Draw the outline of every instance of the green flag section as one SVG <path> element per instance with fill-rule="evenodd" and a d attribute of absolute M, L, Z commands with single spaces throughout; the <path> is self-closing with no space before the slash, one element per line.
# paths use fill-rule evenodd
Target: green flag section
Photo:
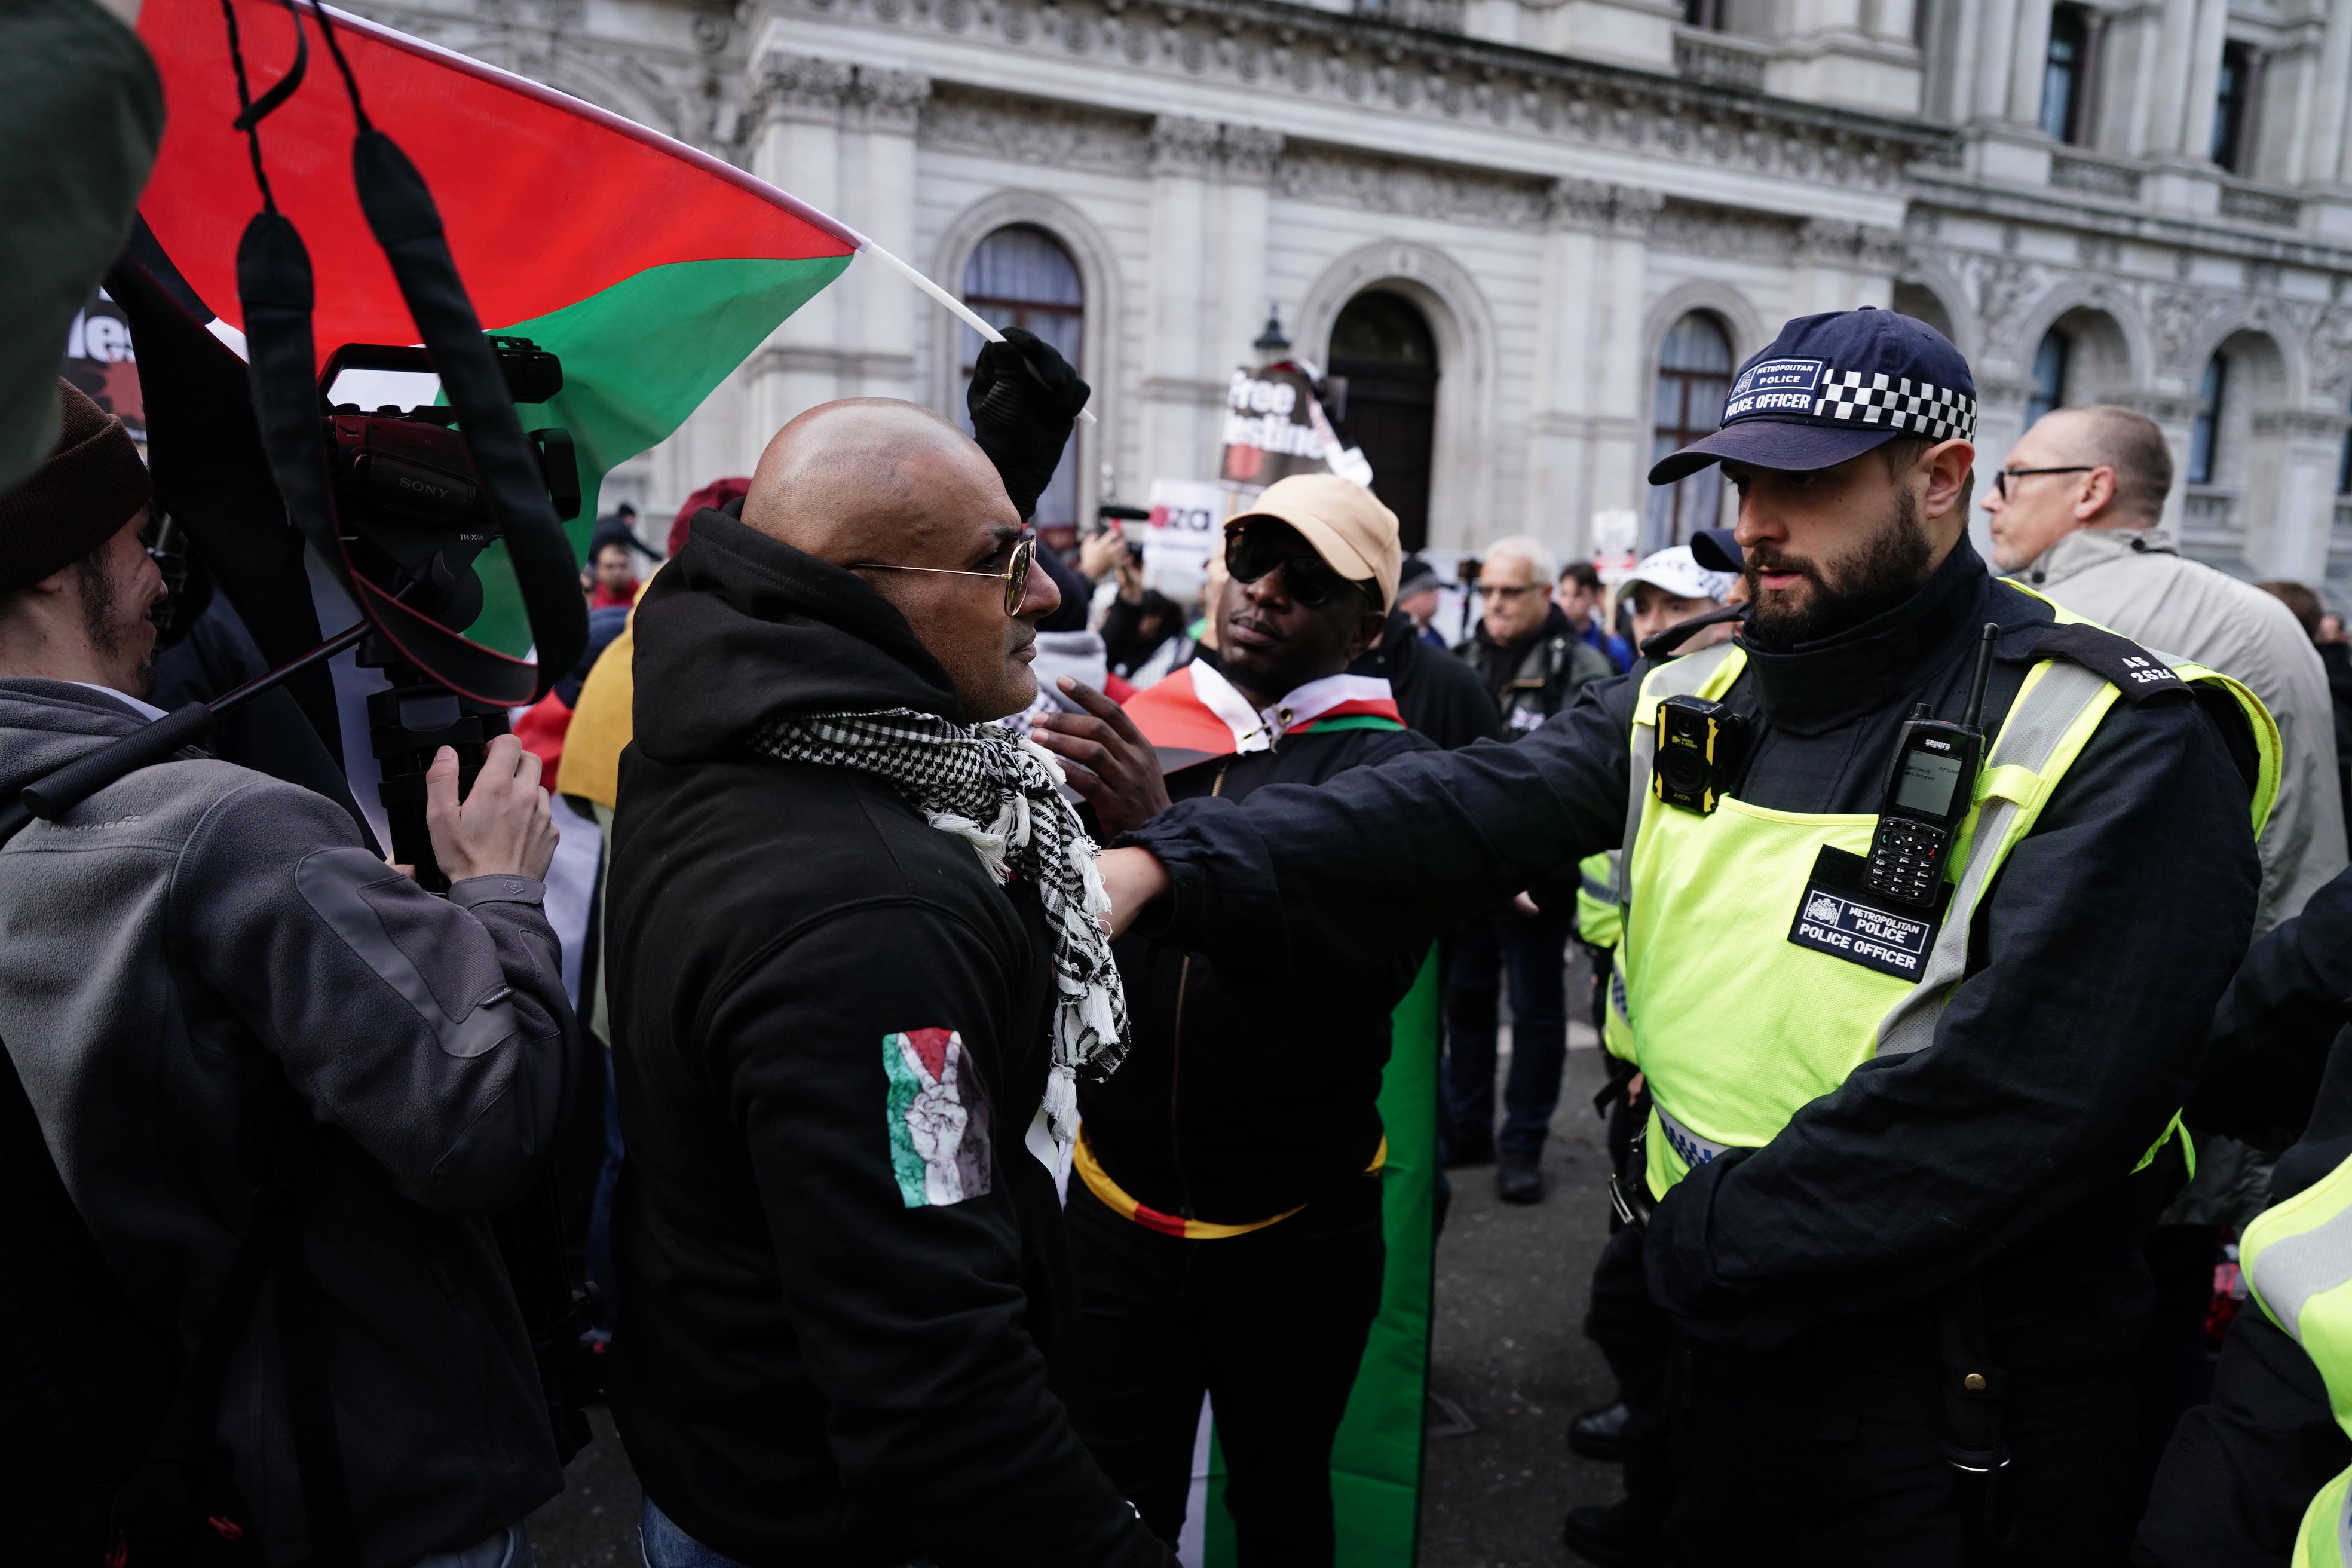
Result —
<path fill-rule="evenodd" d="M 664 438 L 788 316 L 838 275 L 864 242 L 855 231 L 718 158 L 541 85 L 358 17 L 331 13 L 369 119 L 399 144 L 432 188 L 457 267 L 487 331 L 531 338 L 562 360 L 566 387 L 552 402 L 520 410 L 526 429 L 561 425 L 575 441 L 588 513 L 610 468 Z M 351 163 L 355 120 L 314 15 L 293 16 L 280 0 L 147 0 L 138 27 L 160 70 L 171 115 L 141 213 L 176 269 L 232 337 L 244 328 L 235 286 L 236 245 L 261 200 L 242 132 L 228 38 L 232 17 L 257 98 L 288 68 L 302 28 L 310 63 L 304 81 L 260 126 L 262 158 L 273 198 L 303 236 L 319 283 L 312 326 L 320 366 L 345 343 L 413 344 L 419 336 L 358 205 Z M 487 606 L 470 634 L 510 654 L 528 637 L 509 565 L 497 547 L 481 560 Z M 574 550 L 583 550 L 593 518 L 572 524 Z"/>
<path fill-rule="evenodd" d="M 505 328 L 555 353 L 565 369 L 565 389 L 549 403 L 519 408 L 525 428 L 561 426 L 575 437 L 584 504 L 582 516 L 568 526 L 575 551 L 584 555 L 601 482 L 614 466 L 667 438 L 725 375 L 760 346 L 776 326 L 840 274 L 850 258 L 845 255 L 793 260 L 698 261 L 649 268 L 572 306 Z M 503 546 L 494 546 L 478 561 L 485 605 L 469 635 L 519 656 L 529 637 L 519 590 Z M 677 323 L 646 333 L 637 322 Z"/>
<path fill-rule="evenodd" d="M 1383 1226 L 1387 1253 L 1382 1300 L 1333 1450 L 1332 1482 L 1338 1568 L 1412 1568 L 1417 1553 L 1433 1280 L 1440 984 L 1433 954 L 1392 1016 L 1392 1047 L 1378 1102 L 1389 1142 L 1382 1184 Z M 1185 1555 L 1186 1568 L 1232 1568 L 1236 1561 L 1234 1524 L 1223 1505 L 1224 1466 L 1213 1433 L 1199 1556 Z"/>

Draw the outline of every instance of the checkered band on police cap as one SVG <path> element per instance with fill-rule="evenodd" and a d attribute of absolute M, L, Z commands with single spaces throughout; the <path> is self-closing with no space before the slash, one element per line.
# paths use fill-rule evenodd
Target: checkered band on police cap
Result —
<path fill-rule="evenodd" d="M 1912 436 L 1934 441 L 1974 438 L 1978 408 L 1974 382 L 1964 356 L 1934 327 L 1894 311 L 1865 308 L 1791 319 L 1771 343 L 1739 365 L 1727 390 L 1717 430 L 1658 460 L 1649 474 L 1652 484 L 1672 483 L 1719 459 L 1782 471 L 1817 470 L 1843 463 L 1890 440 Z"/>
<path fill-rule="evenodd" d="M 1973 439 L 1978 407 L 1974 399 L 1952 388 L 1885 374 L 1832 370 L 1826 374 L 1812 411 L 1815 416 L 1884 426 L 1903 434 L 1918 435 L 1937 441 L 1955 438 Z"/>

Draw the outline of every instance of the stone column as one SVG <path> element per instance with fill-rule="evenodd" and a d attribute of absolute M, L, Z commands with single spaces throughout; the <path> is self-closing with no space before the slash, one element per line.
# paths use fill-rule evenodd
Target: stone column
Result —
<path fill-rule="evenodd" d="M 2179 132 L 2173 149 L 2188 159 L 2201 162 L 2209 153 L 2229 5 L 2228 0 L 2200 0 L 2189 59 Z"/>
<path fill-rule="evenodd" d="M 2036 0 L 1983 0 L 1979 13 L 1979 32 L 1976 44 L 1973 89 L 1969 100 L 1971 119 L 1999 121 L 2010 118 L 2012 65 L 2022 6 Z"/>
<path fill-rule="evenodd" d="M 860 66 L 847 100 L 842 140 L 843 207 L 827 209 L 895 255 L 911 259 L 916 242 L 916 134 L 921 110 L 931 90 L 929 78 L 906 72 Z M 841 365 L 837 374 L 845 395 L 922 400 L 915 380 L 915 335 L 929 327 L 940 306 L 888 271 L 871 265 L 855 265 L 831 289 L 850 289 L 839 314 Z M 937 279 L 952 290 L 961 289 L 959 279 Z"/>
<path fill-rule="evenodd" d="M 2193 65 L 2192 55 L 2200 30 L 2198 25 L 2199 0 L 2163 0 L 2161 18 L 2152 49 L 2143 38 L 2144 66 L 2140 100 L 2142 136 L 2124 150 L 2158 155 L 2180 151 Z M 2210 96 L 2204 104 L 2210 116 Z"/>
<path fill-rule="evenodd" d="M 1223 388 L 1232 368 L 1202 324 L 1217 321 L 1220 304 L 1220 263 L 1212 245 L 1215 227 L 1211 187 L 1218 162 L 1218 128 L 1213 122 L 1164 114 L 1154 119 L 1150 139 L 1150 167 L 1152 180 L 1141 376 L 1144 472 L 1134 479 L 1209 477 L 1214 454 Z"/>
<path fill-rule="evenodd" d="M 2041 119 L 2053 5 L 2052 0 L 2020 0 L 2010 71 L 2008 118 L 2021 124 L 2038 124 Z"/>
<path fill-rule="evenodd" d="M 2283 577 L 2317 585 L 2326 578 L 2341 445 L 2348 417 L 2344 410 L 2279 408 L 2255 411 L 2252 420 L 2252 449 L 2240 506 L 2246 559 L 2265 577 Z"/>
<path fill-rule="evenodd" d="M 1213 374 L 1249 359 L 1271 303 L 1268 257 L 1270 191 L 1286 141 L 1280 133 L 1257 128 L 1225 125 L 1218 132 L 1222 188 L 1214 202 L 1215 231 L 1211 239 L 1217 307 L 1214 318 L 1199 323 L 1203 336 L 1210 339 Z"/>
<path fill-rule="evenodd" d="M 2321 52 L 2314 113 L 2305 131 L 2309 147 L 2302 177 L 2316 184 L 2338 183 L 2352 170 L 2352 161 L 2346 158 L 2346 140 L 2352 118 L 2347 111 L 2347 95 L 2340 85 L 2352 79 L 2352 0 L 2335 0 L 2329 8 Z"/>
<path fill-rule="evenodd" d="M 1608 326 L 1596 309 L 1611 205 L 1610 186 L 1597 182 L 1564 179 L 1554 182 L 1547 195 L 1521 532 L 1566 538 L 1579 556 L 1588 553 L 1595 479 L 1591 445 L 1597 423 L 1595 391 L 1607 386 L 1620 389 L 1614 401 L 1624 403 L 1641 381 L 1602 363 L 1601 341 Z"/>
<path fill-rule="evenodd" d="M 771 50 L 756 65 L 749 110 L 751 172 L 828 213 L 843 211 L 842 144 L 844 113 L 856 80 L 855 68 L 844 61 Z M 838 346 L 845 330 L 844 283 L 824 290 L 782 324 L 740 373 L 747 387 L 742 470 L 747 472 L 769 437 L 803 408 L 845 395 L 838 372 Z"/>
<path fill-rule="evenodd" d="M 1644 337 L 1649 281 L 1651 229 L 1664 200 L 1663 192 L 1644 187 L 1612 186 L 1591 303 L 1592 340 L 1599 352 L 1600 388 L 1650 388 L 1654 383 L 1654 346 Z M 1609 417 L 1608 405 L 1623 406 L 1622 395 L 1603 392 L 1606 402 L 1591 410 L 1587 444 L 1591 480 L 1587 506 L 1570 527 L 1588 546 L 1591 517 L 1595 510 L 1627 508 L 1645 516 L 1650 490 L 1645 479 L 1652 431 L 1653 398 L 1643 397 L 1632 422 Z M 1555 537 L 1567 531 L 1556 526 L 1539 532 Z"/>
<path fill-rule="evenodd" d="M 1927 41 L 1922 105 L 1926 116 L 1964 124 L 1969 117 L 1974 99 L 1974 70 L 1986 0 L 1928 0 L 1932 6 L 1927 19 L 1930 32 Z"/>

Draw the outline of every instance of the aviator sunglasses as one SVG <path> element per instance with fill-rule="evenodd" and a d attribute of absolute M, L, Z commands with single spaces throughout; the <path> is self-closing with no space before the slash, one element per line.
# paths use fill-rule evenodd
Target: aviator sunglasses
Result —
<path fill-rule="evenodd" d="M 1008 616 L 1017 616 L 1025 593 L 1026 584 L 1034 557 L 1036 543 L 1034 535 L 1024 535 L 1015 543 L 1005 572 L 932 568 L 879 563 L 856 563 L 847 570 L 875 570 L 959 575 L 1001 580 L 1004 585 L 1004 609 Z"/>

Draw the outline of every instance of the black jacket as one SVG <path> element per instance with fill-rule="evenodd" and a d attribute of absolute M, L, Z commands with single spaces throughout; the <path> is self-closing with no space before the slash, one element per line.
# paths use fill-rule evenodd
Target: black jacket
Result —
<path fill-rule="evenodd" d="M 2316 649 L 2327 677 L 2334 718 L 2339 782 L 2347 784 L 2345 808 L 2347 830 L 2352 832 L 2352 643 L 2316 644 Z"/>
<path fill-rule="evenodd" d="M 751 755 L 747 741 L 759 721 L 786 712 L 908 708 L 960 718 L 949 679 L 894 609 L 859 580 L 707 510 L 637 609 L 635 742 L 624 756 L 607 917 L 620 1121 L 627 1150 L 612 1235 L 619 1285 L 613 1409 L 646 1492 L 697 1540 L 745 1562 L 865 1568 L 904 1563 L 1166 1566 L 1172 1563 L 1089 1458 L 1052 1392 L 1044 1349 L 1069 1321 L 1067 1274 L 1053 1177 L 1024 1146 L 1049 1067 L 1050 939 L 1034 893 L 1000 888 L 963 841 L 929 826 L 893 787 L 867 774 Z M 929 1028 L 956 1030 L 986 1093 L 988 1192 L 912 1207 L 894 1169 L 886 1037 Z"/>
<path fill-rule="evenodd" d="M 2210 1402 L 2185 1415 L 2161 1463 L 2133 1561 L 2168 1568 L 2284 1568 L 2303 1514 L 2317 1489 L 2352 1463 L 2352 1444 L 2332 1414 L 2325 1384 L 2307 1354 L 2249 1300 L 2231 1329 L 2215 1375 Z M 2352 870 L 2315 892 L 2303 910 L 2256 942 L 2215 1014 L 2213 1048 L 2195 1108 L 2207 1111 L 2221 1131 L 2258 1142 L 2302 1124 L 2301 1138 L 2278 1160 L 2268 1195 L 2273 1205 L 2302 1192 L 2352 1155 Z"/>
<path fill-rule="evenodd" d="M 1730 1345 L 1810 1348 L 1830 1362 L 1885 1358 L 1933 1364 L 1932 1294 L 1978 1269 L 1993 1307 L 1996 1348 L 2012 1370 L 2120 1360 L 2135 1350 L 2151 1292 L 2137 1247 L 2168 1160 L 2137 1178 L 2127 1174 L 2190 1090 L 2212 1005 L 2246 947 L 2259 875 L 2237 747 L 2251 747 L 2233 711 L 2175 689 L 2116 707 L 1978 910 L 1969 973 L 1945 1008 L 1930 1049 L 1864 1062 L 1838 1089 L 1803 1108 L 1765 1150 L 1714 1160 L 1680 1184 L 1656 1211 L 1645 1252 L 1653 1295 L 1693 1335 Z M 1157 916 L 1170 942 L 1218 954 L 1236 947 L 1299 972 L 1411 949 L 1461 915 L 1622 839 L 1632 710 L 1646 666 L 1586 689 L 1573 707 L 1532 736 L 1357 771 L 1318 790 L 1268 789 L 1244 806 L 1200 801 L 1175 807 L 1136 835 L 1169 867 L 1174 896 Z M 1980 625 L 2003 625 L 1987 727 L 1999 723 L 2052 619 L 2042 604 L 1992 581 L 1965 542 L 1911 601 L 1840 637 L 1795 653 L 1753 656 L 1729 700 L 1756 715 L 1757 738 L 1739 795 L 1761 806 L 1803 813 L 1874 813 L 1898 726 L 1919 700 L 1958 712 Z"/>
<path fill-rule="evenodd" d="M 1350 667 L 1349 673 L 1387 679 L 1405 723 L 1443 749 L 1455 749 L 1479 739 L 1507 737 L 1500 712 L 1480 675 L 1458 657 L 1421 638 L 1409 615 L 1391 610 L 1379 642 Z"/>
<path fill-rule="evenodd" d="M 1106 1172 L 1132 1197 L 1164 1213 L 1231 1225 L 1260 1220 L 1307 1203 L 1333 1184 L 1366 1170 L 1383 1132 L 1375 1104 L 1391 1047 L 1391 1013 L 1413 983 L 1423 953 L 1402 951 L 1294 978 L 1232 953 L 1213 963 L 1130 931 L 1114 948 L 1127 992 L 1133 1047 L 1128 1062 L 1106 1083 L 1081 1085 L 1080 1103 L 1090 1145 Z M 1272 750 L 1196 763 L 1167 779 L 1171 798 L 1179 801 L 1212 795 L 1237 800 L 1271 783 L 1318 785 L 1346 770 L 1429 748 L 1429 742 L 1411 731 L 1350 730 L 1286 735 Z"/>
<path fill-rule="evenodd" d="M 1476 672 L 1497 709 L 1508 737 L 1531 732 L 1570 704 L 1583 686 L 1615 676 L 1607 656 L 1583 640 L 1556 603 L 1542 624 L 1531 634 L 1508 645 L 1494 642 L 1482 618 L 1475 623 L 1471 636 L 1454 650 Z"/>

